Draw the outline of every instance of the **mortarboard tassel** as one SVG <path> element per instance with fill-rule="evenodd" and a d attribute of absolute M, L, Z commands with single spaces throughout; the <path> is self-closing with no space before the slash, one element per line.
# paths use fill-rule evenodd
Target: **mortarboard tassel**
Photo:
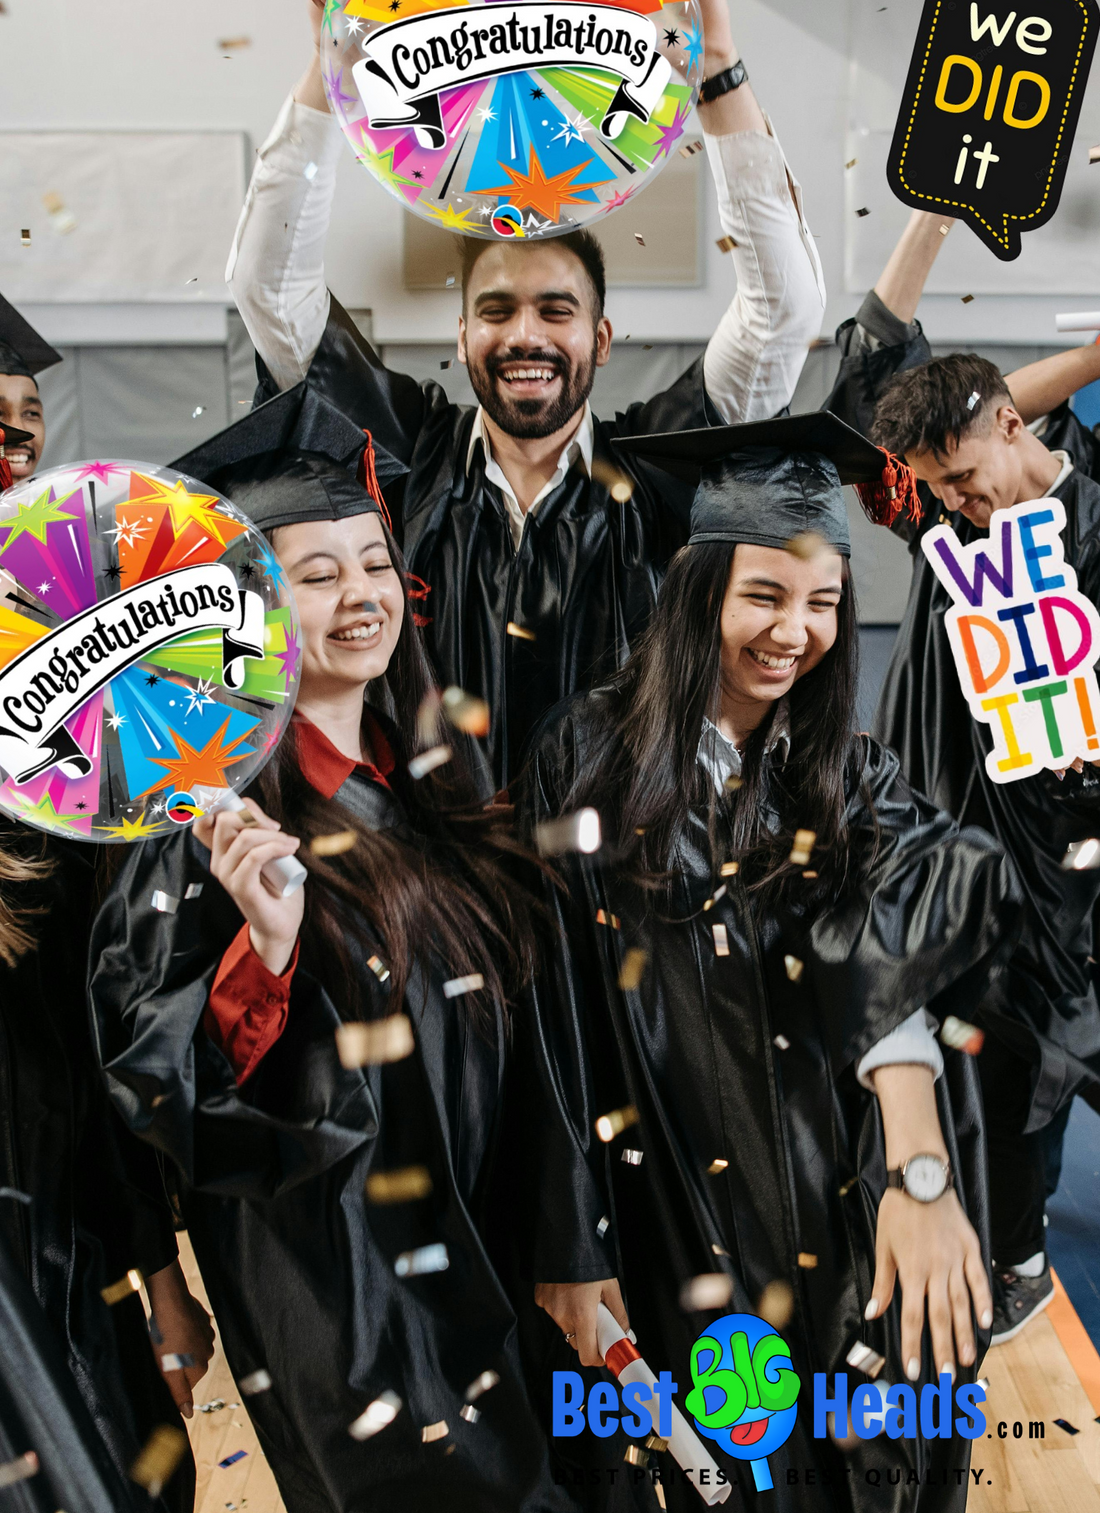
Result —
<path fill-rule="evenodd" d="M 884 450 L 885 463 L 880 482 L 871 484 L 857 483 L 853 486 L 868 517 L 876 524 L 892 526 L 901 515 L 914 522 L 919 520 L 921 509 L 914 472 L 905 463 Z"/>
<path fill-rule="evenodd" d="M 431 591 L 431 587 L 421 578 L 413 573 L 406 571 L 406 592 L 409 600 L 426 600 Z M 432 617 L 427 617 L 420 614 L 414 609 L 412 613 L 414 623 L 421 629 L 431 623 Z"/>
<path fill-rule="evenodd" d="M 371 432 L 364 428 L 366 443 L 361 459 L 358 480 L 378 505 L 387 527 L 391 534 L 393 530 L 391 517 L 378 482 L 375 465 L 375 454 Z"/>
<path fill-rule="evenodd" d="M 0 427 L 0 494 L 12 487 L 13 481 L 10 466 L 4 455 L 5 435 L 4 429 Z"/>

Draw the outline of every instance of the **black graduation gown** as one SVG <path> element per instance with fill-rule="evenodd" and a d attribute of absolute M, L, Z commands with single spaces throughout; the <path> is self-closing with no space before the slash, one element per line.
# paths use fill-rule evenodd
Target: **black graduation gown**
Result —
<path fill-rule="evenodd" d="M 918 523 L 899 521 L 893 528 L 909 542 L 914 564 L 909 599 L 888 668 L 873 727 L 875 736 L 897 751 L 909 782 L 962 822 L 992 830 L 1016 864 L 1027 898 L 1021 937 L 1008 971 L 994 983 L 974 1013 L 1035 1067 L 1029 1131 L 1041 1128 L 1078 1091 L 1100 1109 L 1100 1012 L 1092 964 L 1100 890 L 1100 871 L 1064 873 L 1060 865 L 1070 842 L 1095 834 L 1100 815 L 1100 784 L 1091 768 L 1082 778 L 1071 771 L 1061 783 L 1048 772 L 1007 785 L 994 784 L 984 767 L 993 732 L 972 719 L 959 683 L 943 615 L 952 602 L 919 546 L 921 535 L 943 519 L 965 544 L 989 536 L 958 514 L 946 515 L 933 495 L 921 485 L 922 517 Z M 854 348 L 851 322 L 837 333 L 846 353 L 828 408 L 866 432 L 876 398 L 892 374 L 931 356 L 922 333 L 909 342 L 867 353 Z M 1065 559 L 1077 570 L 1079 590 L 1100 605 L 1100 485 L 1077 468 L 1053 494 L 1066 508 Z M 1065 407 L 1054 415 L 1043 444 L 1085 458 L 1089 434 Z"/>
<path fill-rule="evenodd" d="M 182 1423 L 152 1352 L 141 1303 L 136 1294 L 108 1309 L 99 1291 L 134 1267 L 150 1275 L 174 1261 L 177 1253 L 171 1217 L 155 1157 L 126 1131 L 106 1096 L 89 1035 L 86 989 L 88 939 L 94 907 L 96 852 L 93 847 L 50 838 L 45 852 L 54 869 L 47 879 L 19 888 L 18 905 L 43 910 L 28 922 L 39 943 L 11 968 L 0 964 L 0 1185 L 28 1195 L 32 1203 L 0 1199 L 0 1241 L 36 1296 L 93 1422 L 121 1472 L 126 1472 L 154 1426 Z M 172 1508 L 190 1508 L 194 1490 L 194 1465 L 189 1453 L 164 1494 Z M 40 837 L 7 821 L 0 825 L 0 845 L 39 855 Z"/>
<path fill-rule="evenodd" d="M 442 973 L 413 976 L 403 1004 L 391 1002 L 358 948 L 351 948 L 362 1019 L 404 1011 L 413 1021 L 417 1049 L 401 1062 L 347 1071 L 338 1060 L 334 1036 L 340 1015 L 305 959 L 294 972 L 287 1028 L 244 1087 L 201 1026 L 210 986 L 220 958 L 243 922 L 233 903 L 209 873 L 208 854 L 189 833 L 136 847 L 95 925 L 92 997 L 100 1054 L 116 1104 L 133 1130 L 173 1159 L 188 1187 L 185 1216 L 236 1379 L 266 1368 L 274 1386 L 249 1400 L 249 1411 L 290 1513 L 554 1513 L 565 1504 L 548 1479 L 545 1441 L 526 1402 L 515 1341 L 515 1318 L 474 1226 L 480 1180 L 492 1138 L 503 1068 L 504 1032 L 500 1012 L 487 1036 L 472 1030 L 461 1003 L 442 994 Z M 343 805 L 377 828 L 401 824 L 400 800 L 356 771 L 335 795 L 334 830 Z M 426 1201 L 379 1207 L 363 1199 L 366 1176 L 415 1164 L 429 1168 L 434 1191 Z M 396 1391 L 404 1406 L 393 1423 L 363 1444 L 349 1437 L 348 1426 L 384 1390 Z M 447 1246 L 449 1269 L 399 1281 L 393 1267 L 400 1254 L 439 1241 Z M 472 1424 L 460 1418 L 466 1388 L 485 1370 L 497 1371 L 501 1383 L 476 1401 L 481 1417 Z M 175 916 L 151 909 L 157 888 L 182 901 Z M 449 1437 L 422 1444 L 421 1429 L 446 1420 Z M 407 781 L 400 765 L 391 780 L 397 793 Z"/>
<path fill-rule="evenodd" d="M 626 503 L 613 500 L 606 486 L 575 468 L 526 520 L 518 552 L 499 489 L 485 478 L 485 458 L 479 447 L 467 475 L 466 462 L 476 410 L 450 403 L 441 387 L 388 370 L 334 298 L 328 325 L 309 372 L 308 384 L 334 403 L 410 470 L 401 484 L 388 486 L 385 493 L 408 567 L 432 589 L 420 609 L 430 620 L 425 635 L 433 664 L 444 683 L 455 683 L 490 703 L 493 724 L 484 746 L 495 784 L 503 788 L 514 776 L 528 736 L 553 704 L 615 672 L 649 619 L 667 563 L 687 538 L 692 490 L 640 459 L 619 457 L 611 448 L 611 437 L 701 427 L 716 419 L 704 391 L 700 358 L 665 393 L 632 405 L 609 424 L 595 419 L 594 461 L 634 478 L 633 496 Z M 277 389 L 260 362 L 260 400 L 274 397 Z M 533 641 L 507 634 L 509 622 L 535 633 Z"/>
<path fill-rule="evenodd" d="M 721 881 L 711 869 L 705 808 L 694 814 L 675 854 L 675 889 L 659 901 L 597 857 L 565 864 L 569 896 L 556 902 L 564 940 L 537 992 L 540 1038 L 520 1049 L 528 1077 L 537 1261 L 545 1281 L 619 1275 L 641 1352 L 654 1371 L 671 1368 L 681 1409 L 691 1384 L 690 1346 L 713 1315 L 680 1312 L 680 1286 L 694 1275 L 723 1271 L 734 1283 L 729 1312 L 752 1312 L 766 1284 L 781 1278 L 794 1290 L 794 1315 L 782 1331 L 802 1384 L 798 1422 L 785 1447 L 769 1457 L 775 1490 L 756 1496 L 750 1469 L 708 1444 L 736 1484 L 726 1508 L 962 1509 L 967 1495 L 954 1474 L 969 1464 L 968 1440 L 868 1441 L 842 1459 L 830 1442 L 812 1439 L 812 1375 L 847 1370 L 850 1393 L 863 1377 L 844 1365 L 848 1349 L 861 1340 L 886 1357 L 883 1381 L 903 1381 L 897 1299 L 882 1321 L 862 1321 L 873 1278 L 876 1213 L 886 1180 L 878 1101 L 855 1080 L 854 1065 L 871 1046 L 924 1004 L 938 1015 L 960 1010 L 994 959 L 1017 914 L 1011 870 L 989 835 L 959 827 L 906 786 L 894 755 L 863 737 L 861 775 L 882 827 L 878 852 L 841 903 L 825 912 L 762 915 L 735 878 L 714 908 L 702 909 Z M 981 1236 L 985 1227 L 984 1147 L 978 1085 L 970 1058 L 949 1051 L 937 1089 L 940 1116 L 961 1200 Z M 525 809 L 533 822 L 554 814 L 585 760 L 590 704 L 579 703 L 538 745 Z M 628 1103 L 639 1109 L 640 1123 L 603 1148 L 592 1135 L 594 1118 Z M 624 953 L 637 947 L 648 953 L 640 987 L 631 993 L 617 986 Z M 665 1488 L 670 1509 L 695 1509 L 697 1493 L 673 1483 Z M 853 781 L 849 813 L 855 827 L 869 824 L 864 799 Z M 716 956 L 712 927 L 725 926 L 730 956 Z M 797 984 L 786 976 L 785 954 L 805 963 Z M 921 1381 L 935 1380 L 926 1330 Z M 644 1152 L 640 1166 L 621 1160 L 624 1146 Z M 618 930 L 596 922 L 599 909 L 621 922 Z M 615 1221 L 603 1241 L 597 1235 L 602 1213 Z M 727 831 L 729 809 L 718 809 L 718 838 Z M 799 1267 L 799 1252 L 817 1256 L 815 1269 Z M 879 1470 L 882 1487 L 867 1486 L 864 1473 Z M 707 1171 L 717 1158 L 730 1163 L 719 1175 Z"/>

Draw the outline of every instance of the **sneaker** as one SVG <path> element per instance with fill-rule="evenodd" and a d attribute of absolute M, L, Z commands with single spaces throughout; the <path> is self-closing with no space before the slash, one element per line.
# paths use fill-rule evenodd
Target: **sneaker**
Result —
<path fill-rule="evenodd" d="M 991 1345 L 1000 1345 L 1012 1339 L 1036 1316 L 1049 1305 L 1054 1296 L 1054 1287 L 1048 1261 L 1042 1273 L 1036 1278 L 1022 1277 L 1010 1268 L 994 1272 L 993 1285 L 994 1304 Z"/>

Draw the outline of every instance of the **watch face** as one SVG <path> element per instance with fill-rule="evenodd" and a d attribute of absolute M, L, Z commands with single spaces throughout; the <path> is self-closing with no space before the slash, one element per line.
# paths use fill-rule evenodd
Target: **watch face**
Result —
<path fill-rule="evenodd" d="M 943 1163 L 936 1157 L 931 1155 L 917 1155 L 906 1164 L 904 1180 L 905 1189 L 915 1200 L 923 1202 L 931 1202 L 938 1198 L 945 1191 L 947 1179 Z"/>

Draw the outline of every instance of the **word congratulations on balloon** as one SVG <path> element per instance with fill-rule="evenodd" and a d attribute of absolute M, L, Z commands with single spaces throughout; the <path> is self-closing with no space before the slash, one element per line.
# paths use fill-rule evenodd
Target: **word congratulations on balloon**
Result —
<path fill-rule="evenodd" d="M 922 548 L 938 578 L 954 602 L 944 617 L 961 684 L 974 719 L 991 727 L 995 743 L 985 762 L 991 780 L 1007 784 L 1046 769 L 1063 769 L 1075 759 L 1100 760 L 1097 718 L 1100 696 L 1093 667 L 1100 654 L 1100 616 L 1091 601 L 1078 591 L 1076 573 L 1065 561 L 1061 537 L 1066 521 L 1064 507 L 1055 499 L 1046 499 L 994 512 L 988 539 L 964 546 L 950 526 L 937 526 L 922 539 Z"/>

